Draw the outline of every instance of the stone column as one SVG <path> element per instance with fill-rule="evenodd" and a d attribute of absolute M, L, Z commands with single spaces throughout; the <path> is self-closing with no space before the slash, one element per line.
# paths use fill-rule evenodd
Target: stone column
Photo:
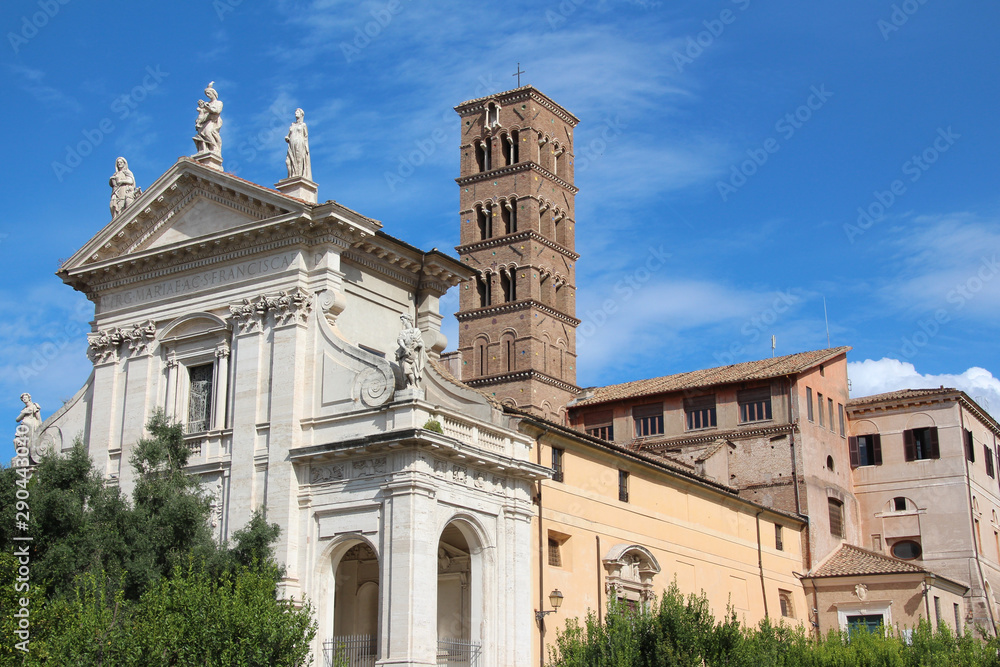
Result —
<path fill-rule="evenodd" d="M 135 482 L 135 472 L 128 462 L 136 444 L 146 434 L 145 426 L 156 402 L 157 376 L 154 359 L 146 347 L 132 349 L 125 364 L 124 385 L 124 399 L 121 407 L 122 415 L 120 489 L 127 495 L 131 495 Z"/>
<path fill-rule="evenodd" d="M 226 412 L 228 391 L 230 345 L 224 340 L 216 347 L 215 354 L 217 360 L 215 370 L 216 375 L 215 382 L 215 393 L 212 417 L 213 422 L 212 427 L 219 430 L 227 428 L 227 416 Z"/>
<path fill-rule="evenodd" d="M 232 440 L 229 515 L 227 526 L 229 530 L 237 530 L 243 527 L 249 519 L 252 512 L 263 503 L 263 489 L 255 489 L 255 458 L 258 442 L 257 424 L 259 420 L 259 396 L 262 372 L 266 367 L 263 351 L 263 338 L 260 321 L 251 320 L 234 322 L 231 357 L 234 373 L 234 392 L 229 422 L 233 430 Z"/>
<path fill-rule="evenodd" d="M 299 485 L 295 469 L 289 457 L 290 450 L 300 445 L 302 417 L 310 395 L 305 391 L 308 330 L 311 301 L 306 301 L 295 307 L 289 298 L 282 306 L 276 298 L 272 318 L 274 323 L 271 368 L 275 369 L 272 374 L 270 394 L 270 422 L 266 502 L 269 520 L 281 527 L 281 539 L 275 549 L 275 558 L 286 567 L 286 572 L 280 588 L 282 596 L 302 600 L 302 583 L 300 572 L 300 529 L 298 497 Z"/>
<path fill-rule="evenodd" d="M 433 530 L 436 504 L 434 485 L 416 473 L 404 473 L 383 488 L 385 498 L 382 511 L 380 592 L 381 600 L 381 666 L 436 665 L 437 641 L 437 531 Z"/>
<path fill-rule="evenodd" d="M 177 412 L 176 402 L 179 370 L 176 355 L 172 350 L 166 357 L 166 369 L 167 373 L 166 384 L 166 394 L 164 410 L 168 419 L 172 420 L 176 418 Z"/>
<path fill-rule="evenodd" d="M 94 364 L 93 396 L 102 398 L 91 405 L 91 417 L 88 432 L 85 439 L 89 454 L 103 476 L 114 475 L 117 480 L 119 473 L 119 464 L 111 465 L 109 462 L 113 454 L 117 454 L 119 463 L 121 451 L 120 443 L 115 436 L 115 427 L 118 410 L 118 345 L 107 341 L 107 331 L 96 335 L 89 336 L 90 344 L 88 355 Z"/>

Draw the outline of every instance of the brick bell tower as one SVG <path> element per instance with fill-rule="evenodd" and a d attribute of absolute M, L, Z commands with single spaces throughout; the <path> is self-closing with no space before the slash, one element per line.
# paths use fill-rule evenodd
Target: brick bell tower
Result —
<path fill-rule="evenodd" d="M 573 130 L 580 120 L 530 85 L 466 102 L 454 108 L 461 117 L 460 210 L 460 244 L 456 249 L 462 261 L 477 272 L 476 278 L 460 286 L 458 355 L 463 382 L 495 395 L 502 402 L 562 422 L 565 404 L 576 395 L 576 360 L 575 269 L 579 256 L 575 253 L 574 174 Z"/>

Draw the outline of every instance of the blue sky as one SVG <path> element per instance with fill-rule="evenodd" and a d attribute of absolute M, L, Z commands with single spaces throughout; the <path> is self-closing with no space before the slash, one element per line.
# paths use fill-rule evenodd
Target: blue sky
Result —
<path fill-rule="evenodd" d="M 825 297 L 832 345 L 849 345 L 854 395 L 907 386 L 960 386 L 1000 415 L 1000 353 L 996 344 L 1000 307 L 1000 192 L 998 178 L 1000 88 L 996 84 L 1000 6 L 987 2 L 844 0 L 837 2 L 578 0 L 491 3 L 392 1 L 90 3 L 79 0 L 7 0 L 0 11 L 0 74 L 6 103 L 0 110 L 4 149 L 0 349 L 0 411 L 16 416 L 20 391 L 30 391 L 48 416 L 83 384 L 91 366 L 84 354 L 93 305 L 54 276 L 57 266 L 106 224 L 114 158 L 125 155 L 141 187 L 150 184 L 180 156 L 191 154 L 196 102 L 210 79 L 223 99 L 225 167 L 266 186 L 284 177 L 284 135 L 297 106 L 305 109 L 319 194 L 383 221 L 387 232 L 421 247 L 452 249 L 458 237 L 458 118 L 451 109 L 463 100 L 515 87 L 514 71 L 582 119 L 576 133 L 578 278 L 579 384 L 605 384 L 770 356 L 770 336 L 775 335 L 778 355 L 826 346 Z M 445 329 L 453 346 L 458 328 L 449 316 Z M 453 313 L 458 298 L 451 294 L 442 307 Z"/>

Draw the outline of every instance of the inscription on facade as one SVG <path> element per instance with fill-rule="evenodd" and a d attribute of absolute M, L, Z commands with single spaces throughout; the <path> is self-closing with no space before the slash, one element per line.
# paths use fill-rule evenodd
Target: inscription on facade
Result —
<path fill-rule="evenodd" d="M 102 295 L 99 305 L 102 311 L 137 305 L 167 297 L 173 297 L 191 292 L 210 289 L 241 280 L 255 278 L 284 271 L 295 263 L 297 253 L 291 252 L 260 259 L 256 259 L 231 266 L 207 270 L 196 274 L 164 281 L 158 283 Z"/>

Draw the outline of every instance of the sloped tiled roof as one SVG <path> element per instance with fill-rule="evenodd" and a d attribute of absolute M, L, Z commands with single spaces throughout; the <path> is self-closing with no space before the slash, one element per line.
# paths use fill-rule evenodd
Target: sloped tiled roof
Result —
<path fill-rule="evenodd" d="M 778 357 L 688 372 L 584 390 L 583 395 L 569 406 L 576 407 L 598 404 L 612 401 L 702 387 L 773 378 L 797 373 L 849 351 L 850 347 L 844 346 L 834 348 L 804 352 Z"/>
<path fill-rule="evenodd" d="M 852 398 L 848 401 L 848 406 L 864 405 L 884 401 L 900 401 L 909 399 L 922 398 L 930 396 L 952 394 L 957 392 L 957 389 L 941 387 L 940 388 L 922 389 L 908 389 L 900 390 L 867 396 Z"/>
<path fill-rule="evenodd" d="M 815 578 L 868 575 L 925 573 L 925 569 L 907 562 L 870 551 L 851 545 L 845 544 L 824 563 L 809 576 Z"/>

